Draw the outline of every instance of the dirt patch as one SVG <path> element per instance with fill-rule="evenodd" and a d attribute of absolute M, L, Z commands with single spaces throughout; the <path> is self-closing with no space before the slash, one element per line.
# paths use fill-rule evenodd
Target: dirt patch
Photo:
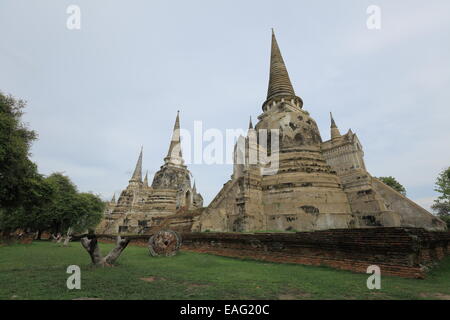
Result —
<path fill-rule="evenodd" d="M 311 296 L 311 294 L 304 292 L 298 289 L 293 289 L 282 293 L 278 295 L 278 299 L 281 300 L 300 300 L 309 299 Z"/>
<path fill-rule="evenodd" d="M 157 281 L 164 280 L 166 279 L 154 276 L 152 276 L 148 277 L 140 278 L 140 280 L 147 282 L 152 282 Z"/>
<path fill-rule="evenodd" d="M 430 298 L 440 300 L 450 300 L 450 295 L 446 294 L 438 293 L 421 293 L 418 295 L 422 298 Z"/>
<path fill-rule="evenodd" d="M 186 285 L 185 291 L 188 297 L 194 294 L 198 294 L 200 292 L 211 286 L 208 284 L 189 283 L 185 282 L 184 284 Z"/>
<path fill-rule="evenodd" d="M 194 283 L 191 283 L 187 284 L 187 290 L 193 290 L 197 289 L 206 288 L 210 286 L 209 284 L 200 284 Z"/>

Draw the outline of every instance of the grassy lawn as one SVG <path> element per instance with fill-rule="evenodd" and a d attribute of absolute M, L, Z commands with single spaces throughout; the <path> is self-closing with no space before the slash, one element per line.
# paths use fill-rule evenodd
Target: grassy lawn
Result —
<path fill-rule="evenodd" d="M 366 286 L 367 275 L 321 267 L 270 263 L 221 257 L 211 255 L 183 252 L 174 257 L 150 257 L 146 248 L 134 246 L 129 246 L 119 259 L 117 267 L 107 268 L 91 268 L 89 257 L 79 243 L 72 243 L 70 247 L 64 248 L 48 242 L 36 242 L 30 245 L 0 246 L 0 299 L 64 299 L 87 298 L 116 299 L 446 299 L 450 299 L 450 261 L 449 257 L 430 273 L 426 280 L 404 279 L 393 277 L 382 277 L 382 289 L 370 291 Z M 67 275 L 66 268 L 70 265 L 77 265 L 81 267 L 81 290 L 68 290 L 66 286 Z M 112 245 L 102 244 L 102 249 L 106 251 L 111 249 Z"/>

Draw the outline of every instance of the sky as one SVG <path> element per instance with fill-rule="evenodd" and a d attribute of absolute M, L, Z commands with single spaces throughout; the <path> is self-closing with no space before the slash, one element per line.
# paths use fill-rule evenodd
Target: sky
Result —
<path fill-rule="evenodd" d="M 269 72 L 271 27 L 275 33 L 297 95 L 303 99 L 305 108 L 318 123 L 323 140 L 329 140 L 329 114 L 331 110 L 342 133 L 350 128 L 357 134 L 364 148 L 366 167 L 373 176 L 393 176 L 406 187 L 408 196 L 428 209 L 437 194 L 433 190 L 437 174 L 450 164 L 450 18 L 450 1 L 380 0 L 303 1 L 231 0 L 224 1 L 72 0 L 0 0 L 0 91 L 28 101 L 24 120 L 40 135 L 32 148 L 32 157 L 41 173 L 64 172 L 76 183 L 80 191 L 91 191 L 109 199 L 127 186 L 142 145 L 144 149 L 144 169 L 149 171 L 150 180 L 160 167 L 167 152 L 176 112 L 180 110 L 181 127 L 193 131 L 194 121 L 202 121 L 203 129 L 246 129 L 250 115 L 254 119 L 262 113 L 261 106 L 266 97 Z M 189 168 L 207 205 L 233 173 L 231 165 L 190 164 Z M 381 11 L 381 29 L 368 29 L 369 5 L 377 5 Z M 80 29 L 67 29 L 67 21 L 72 16 L 65 11 L 72 4 L 80 8 Z"/>

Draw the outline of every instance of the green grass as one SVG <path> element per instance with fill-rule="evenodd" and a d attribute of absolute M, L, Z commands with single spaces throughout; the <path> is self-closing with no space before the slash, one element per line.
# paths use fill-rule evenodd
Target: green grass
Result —
<path fill-rule="evenodd" d="M 35 242 L 29 245 L 0 246 L 0 299 L 63 299 L 86 298 L 117 299 L 356 299 L 442 299 L 450 297 L 450 258 L 446 259 L 423 280 L 382 277 L 382 290 L 368 290 L 366 286 L 367 275 L 321 267 L 270 263 L 221 257 L 205 254 L 182 252 L 174 257 L 150 257 L 146 248 L 134 246 L 129 246 L 123 253 L 115 267 L 107 268 L 95 268 L 91 266 L 89 257 L 79 243 L 72 243 L 70 247 L 64 248 L 48 242 Z M 81 267 L 81 290 L 68 290 L 66 286 L 67 274 L 67 266 L 75 264 Z M 102 250 L 108 251 L 113 245 L 101 244 Z M 151 281 L 140 280 L 151 277 Z"/>

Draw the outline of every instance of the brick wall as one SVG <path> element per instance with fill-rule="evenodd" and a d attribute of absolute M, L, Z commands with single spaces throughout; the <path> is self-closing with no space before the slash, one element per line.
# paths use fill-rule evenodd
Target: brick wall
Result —
<path fill-rule="evenodd" d="M 361 272 L 366 272 L 368 265 L 378 265 L 381 269 L 382 274 L 412 278 L 422 278 L 426 276 L 426 271 L 444 257 L 450 253 L 450 232 L 428 232 L 423 229 L 403 228 L 370 228 L 368 229 L 339 229 L 323 231 L 292 233 L 257 233 L 253 234 L 233 233 L 183 233 L 183 250 L 214 254 L 224 256 L 255 259 L 275 262 L 304 264 L 309 265 L 324 265 L 339 269 Z"/>

